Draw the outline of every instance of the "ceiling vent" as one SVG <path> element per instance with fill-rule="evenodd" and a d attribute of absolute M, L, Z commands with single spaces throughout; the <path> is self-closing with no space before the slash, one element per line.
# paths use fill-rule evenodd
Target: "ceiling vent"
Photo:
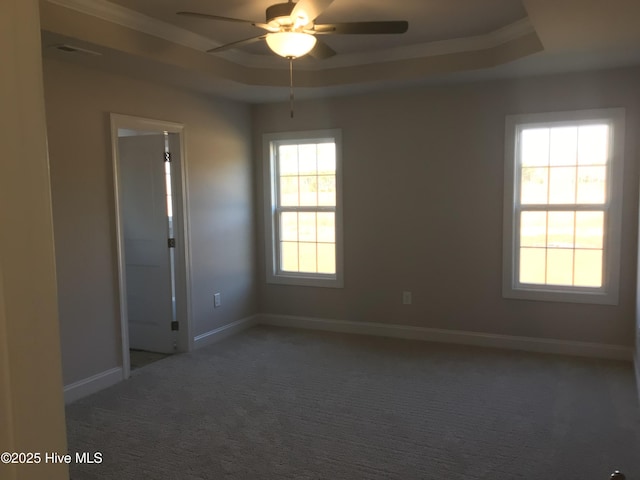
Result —
<path fill-rule="evenodd" d="M 66 44 L 57 44 L 50 47 L 64 52 L 71 53 L 75 53 L 87 55 L 100 56 L 103 54 L 101 53 L 72 45 Z"/>

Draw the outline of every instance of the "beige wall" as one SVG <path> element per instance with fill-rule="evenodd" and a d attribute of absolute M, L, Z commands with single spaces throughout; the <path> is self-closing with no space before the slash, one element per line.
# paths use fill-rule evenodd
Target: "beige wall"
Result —
<path fill-rule="evenodd" d="M 261 186 L 261 135 L 270 132 L 332 128 L 343 129 L 345 275 L 345 288 L 337 289 L 266 285 L 264 278 L 264 248 L 259 249 L 259 305 L 262 312 L 526 336 L 631 346 L 633 341 L 638 195 L 638 139 L 640 104 L 640 68 L 607 72 L 546 77 L 517 81 L 502 81 L 409 89 L 395 92 L 295 103 L 295 119 L 289 119 L 288 104 L 255 106 L 253 120 L 257 183 Z M 618 306 L 588 305 L 502 299 L 501 293 L 503 176 L 505 115 L 510 114 L 595 108 L 624 106 L 627 110 L 627 136 L 624 193 L 620 302 Z M 257 193 L 259 243 L 263 244 L 262 188 Z M 401 291 L 413 291 L 413 306 L 401 305 Z"/>
<path fill-rule="evenodd" d="M 109 123 L 109 112 L 119 113 L 185 124 L 187 178 L 189 193 L 187 199 L 190 211 L 192 308 L 193 336 L 256 313 L 254 270 L 255 262 L 250 123 L 250 109 L 242 104 L 210 98 L 166 87 L 51 60 L 44 60 L 45 93 L 51 165 L 54 222 L 58 276 L 64 381 L 68 384 L 121 365 L 120 323 L 117 302 L 117 277 L 113 186 Z M 222 293 L 223 308 L 213 309 L 213 291 Z"/>
<path fill-rule="evenodd" d="M 66 453 L 66 448 L 56 293 L 55 266 L 41 64 L 38 5 L 35 0 L 3 0 L 0 4 L 0 62 L 2 69 L 0 76 L 0 146 L 2 153 L 0 164 L 0 300 L 0 452 L 51 452 Z M 39 465 L 9 465 L 0 463 L 0 479 L 68 479 L 67 465 L 45 465 L 43 460 Z"/>

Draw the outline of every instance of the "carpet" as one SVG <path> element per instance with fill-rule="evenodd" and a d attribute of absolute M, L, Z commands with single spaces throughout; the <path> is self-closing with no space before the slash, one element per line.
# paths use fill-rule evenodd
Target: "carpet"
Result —
<path fill-rule="evenodd" d="M 144 367 L 152 363 L 165 358 L 171 354 L 168 354 L 138 350 L 130 349 L 130 366 L 131 370 L 132 370 Z"/>
<path fill-rule="evenodd" d="M 71 464 L 71 480 L 122 479 L 458 479 L 605 480 L 616 467 L 626 473 L 628 479 L 640 478 L 640 420 L 633 371 L 630 363 L 381 338 L 260 326 L 193 353 L 171 356 L 140 369 L 128 380 L 67 406 L 69 452 L 102 452 L 102 464 Z"/>

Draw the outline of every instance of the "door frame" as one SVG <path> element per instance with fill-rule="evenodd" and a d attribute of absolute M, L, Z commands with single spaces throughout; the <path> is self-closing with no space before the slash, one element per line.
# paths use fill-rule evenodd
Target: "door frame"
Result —
<path fill-rule="evenodd" d="M 113 177 L 118 275 L 118 299 L 120 318 L 120 328 L 122 344 L 122 360 L 123 380 L 130 377 L 130 365 L 125 258 L 123 218 L 121 195 L 120 161 L 118 143 L 118 129 L 125 129 L 163 133 L 165 132 L 178 134 L 180 150 L 172 159 L 173 165 L 172 174 L 174 209 L 179 215 L 174 225 L 174 237 L 177 239 L 175 253 L 176 318 L 180 323 L 177 338 L 177 352 L 187 352 L 193 350 L 193 337 L 191 333 L 191 271 L 190 240 L 188 218 L 188 190 L 185 149 L 185 130 L 183 124 L 114 113 L 110 113 L 110 119 Z"/>

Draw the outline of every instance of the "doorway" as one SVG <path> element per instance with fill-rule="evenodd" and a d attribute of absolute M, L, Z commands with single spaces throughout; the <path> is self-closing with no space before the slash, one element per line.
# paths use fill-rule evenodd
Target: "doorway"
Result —
<path fill-rule="evenodd" d="M 129 377 L 131 370 L 177 352 L 190 351 L 190 340 L 188 265 L 188 240 L 187 236 L 183 142 L 183 125 L 111 113 L 111 124 L 116 211 L 123 375 L 125 379 Z"/>

